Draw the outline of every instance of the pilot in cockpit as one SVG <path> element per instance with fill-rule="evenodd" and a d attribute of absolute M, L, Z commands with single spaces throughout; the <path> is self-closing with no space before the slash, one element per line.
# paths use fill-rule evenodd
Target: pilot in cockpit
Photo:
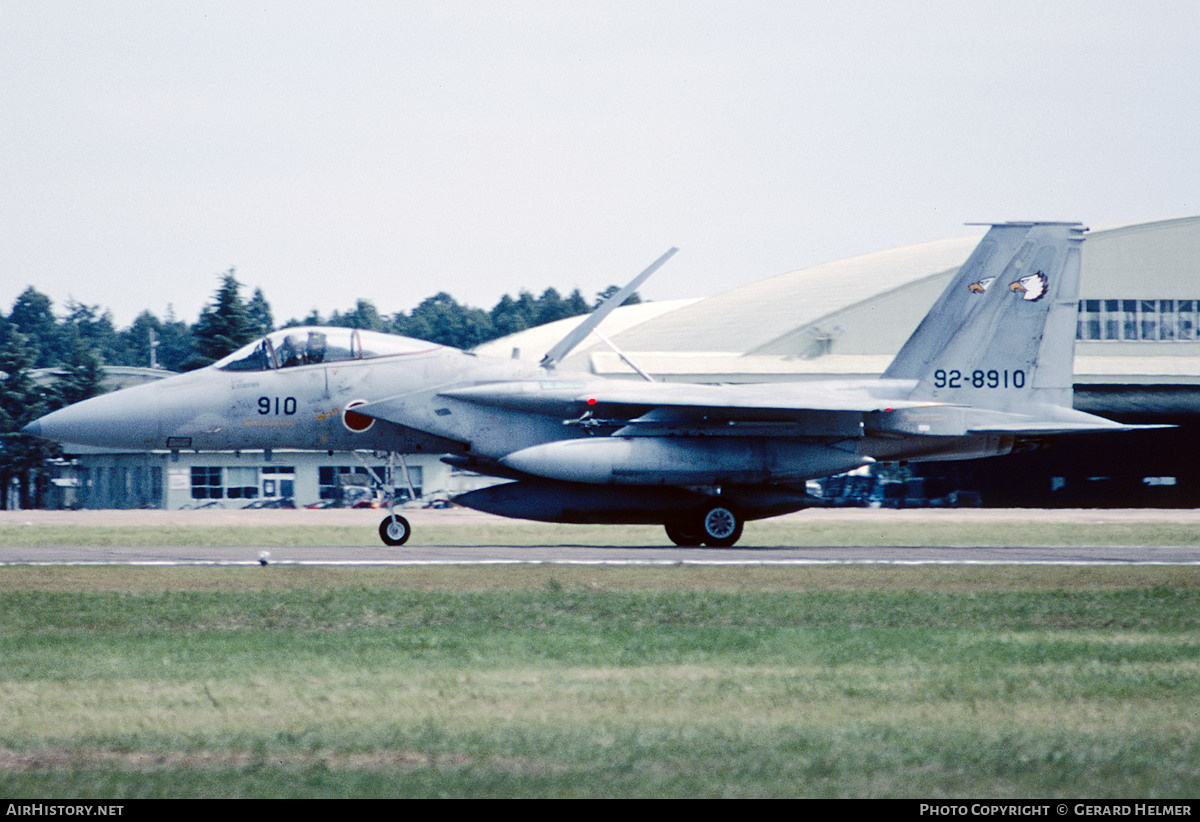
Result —
<path fill-rule="evenodd" d="M 308 340 L 304 355 L 304 363 L 309 364 L 322 363 L 325 358 L 327 345 L 326 336 L 324 333 L 313 331 L 308 332 Z"/>
<path fill-rule="evenodd" d="M 280 368 L 286 368 L 302 364 L 300 342 L 298 335 L 287 335 L 282 341 L 277 352 L 279 360 Z"/>

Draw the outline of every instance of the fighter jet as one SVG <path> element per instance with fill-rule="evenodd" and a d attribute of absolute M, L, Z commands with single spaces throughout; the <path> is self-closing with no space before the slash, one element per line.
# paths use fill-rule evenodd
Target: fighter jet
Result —
<path fill-rule="evenodd" d="M 881 462 L 971 459 L 1006 454 L 1027 440 L 1074 433 L 1134 429 L 1072 408 L 1072 377 L 1080 255 L 1085 229 L 1080 223 L 1014 222 L 994 224 L 879 379 L 760 384 L 689 384 L 600 378 L 559 368 L 564 357 L 676 251 L 671 249 L 587 318 L 539 363 L 491 358 L 414 339 L 341 328 L 292 328 L 276 331 L 206 368 L 80 402 L 40 418 L 26 432 L 70 443 L 131 449 L 253 450 L 258 449 L 372 450 L 440 454 L 446 463 L 503 480 L 453 499 L 463 506 L 510 517 L 565 523 L 655 523 L 678 545 L 733 546 L 747 521 L 795 511 L 810 505 L 804 482 Z M 409 524 L 393 507 L 378 529 L 385 544 L 402 545 L 412 533 Z"/>

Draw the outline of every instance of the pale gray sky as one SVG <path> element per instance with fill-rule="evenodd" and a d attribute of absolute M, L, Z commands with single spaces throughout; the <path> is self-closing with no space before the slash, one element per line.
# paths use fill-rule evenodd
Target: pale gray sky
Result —
<path fill-rule="evenodd" d="M 397 2 L 0 0 L 0 311 L 32 284 L 63 307 L 69 298 L 111 309 L 122 327 L 144 308 L 193 321 L 230 266 L 248 287 L 261 286 L 280 321 L 371 299 L 383 313 L 405 310 L 439 290 L 486 309 L 507 291 L 581 288 L 588 295 L 629 278 L 673 244 L 683 249 L 641 292 L 651 299 L 701 296 L 819 262 L 905 244 L 983 233 L 965 222 L 1019 219 L 1078 219 L 1095 227 L 1200 213 L 1200 2 L 1178 1 L 822 2 L 446 0 Z"/>

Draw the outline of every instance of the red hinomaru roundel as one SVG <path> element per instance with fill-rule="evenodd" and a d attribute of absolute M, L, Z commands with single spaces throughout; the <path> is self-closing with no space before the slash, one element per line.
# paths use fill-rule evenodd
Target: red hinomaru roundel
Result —
<path fill-rule="evenodd" d="M 352 432 L 357 433 L 362 433 L 370 429 L 375 423 L 375 418 L 353 411 L 353 408 L 366 404 L 367 400 L 354 400 L 347 404 L 342 416 L 343 425 Z"/>

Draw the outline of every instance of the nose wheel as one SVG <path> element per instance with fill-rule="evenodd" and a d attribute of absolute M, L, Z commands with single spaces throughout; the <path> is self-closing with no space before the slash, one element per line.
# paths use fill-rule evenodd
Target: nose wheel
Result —
<path fill-rule="evenodd" d="M 393 514 L 388 516 L 380 523 L 379 534 L 382 541 L 389 546 L 401 546 L 406 542 L 411 534 L 411 527 L 408 521 L 402 516 Z"/>

